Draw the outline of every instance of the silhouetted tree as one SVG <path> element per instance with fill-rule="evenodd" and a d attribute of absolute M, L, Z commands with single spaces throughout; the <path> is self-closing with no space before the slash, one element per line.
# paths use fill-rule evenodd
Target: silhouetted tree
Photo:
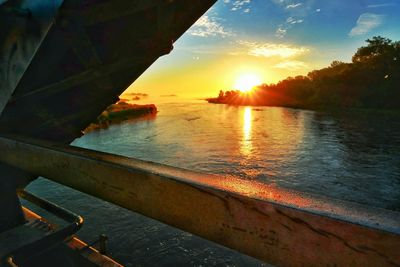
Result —
<path fill-rule="evenodd" d="M 366 40 L 367 45 L 359 48 L 352 58 L 352 63 L 346 63 L 339 61 L 333 61 L 328 67 L 311 71 L 305 76 L 289 77 L 275 84 L 265 84 L 258 86 L 251 97 L 244 95 L 237 91 L 220 92 L 218 99 L 211 102 L 245 105 L 267 105 L 286 106 L 306 108 L 348 107 L 367 108 L 391 108 L 400 109 L 400 41 L 395 42 L 387 38 L 377 36 Z"/>
<path fill-rule="evenodd" d="M 361 62 L 372 58 L 378 56 L 389 53 L 394 49 L 393 43 L 390 39 L 379 36 L 376 36 L 371 39 L 367 39 L 366 41 L 369 45 L 359 48 L 353 57 L 352 60 L 354 63 L 359 62 Z"/>
<path fill-rule="evenodd" d="M 224 93 L 221 89 L 219 92 L 218 98 L 221 99 L 224 97 Z"/>

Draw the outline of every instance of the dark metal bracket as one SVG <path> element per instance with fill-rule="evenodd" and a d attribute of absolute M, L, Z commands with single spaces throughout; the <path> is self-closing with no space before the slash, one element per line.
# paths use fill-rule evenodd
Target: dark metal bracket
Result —
<path fill-rule="evenodd" d="M 29 222 L 4 232 L 0 234 L 0 263 L 12 262 L 18 265 L 19 262 L 22 262 L 56 245 L 70 237 L 79 230 L 83 223 L 83 219 L 82 217 L 55 204 L 45 200 L 31 193 L 22 190 L 18 193 L 20 197 L 58 217 L 66 223 L 58 228 L 55 228 L 43 220 L 37 220 L 33 222 Z"/>

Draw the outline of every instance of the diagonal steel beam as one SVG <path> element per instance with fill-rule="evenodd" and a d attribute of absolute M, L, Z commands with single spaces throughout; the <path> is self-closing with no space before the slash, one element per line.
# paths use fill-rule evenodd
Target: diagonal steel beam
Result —
<path fill-rule="evenodd" d="M 246 181 L 233 178 L 198 173 L 168 166 L 90 150 L 20 137 L 0 137 L 0 161 L 34 174 L 39 175 L 139 213 L 221 244 L 257 258 L 281 266 L 400 266 L 400 213 L 379 209 L 285 190 L 252 181 Z"/>
<path fill-rule="evenodd" d="M 0 12 L 0 116 L 9 99 L 13 94 L 31 62 L 35 54 L 53 25 L 56 15 L 57 10 L 63 1 L 58 1 L 44 0 L 39 5 L 37 1 L 1 1 Z M 55 8 L 40 8 L 48 4 Z"/>
<path fill-rule="evenodd" d="M 15 102 L 24 98 L 39 94 L 43 94 L 47 97 L 51 94 L 53 94 L 68 90 L 82 84 L 91 82 L 97 79 L 101 79 L 103 75 L 105 76 L 130 68 L 134 68 L 138 64 L 143 64 L 147 62 L 150 62 L 158 57 L 166 54 L 171 51 L 171 47 L 169 46 L 167 47 L 162 47 L 157 51 L 156 55 L 151 58 L 145 58 L 141 55 L 136 55 L 120 61 L 107 65 L 101 65 L 95 68 L 88 69 L 78 74 L 69 77 L 61 81 L 51 84 L 45 86 L 31 91 L 22 95 L 17 95 L 11 98 L 9 102 Z"/>

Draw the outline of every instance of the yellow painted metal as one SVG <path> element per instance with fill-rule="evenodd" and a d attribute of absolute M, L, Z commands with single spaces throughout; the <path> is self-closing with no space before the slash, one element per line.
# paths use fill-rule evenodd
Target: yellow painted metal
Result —
<path fill-rule="evenodd" d="M 270 263 L 282 266 L 400 266 L 400 213 L 293 192 L 251 181 L 240 180 L 235 178 L 204 174 L 124 157 L 68 146 L 64 146 L 44 141 L 12 137 L 0 137 L 0 161 L 22 169 L 33 174 L 39 175 L 168 224 L 203 237 Z"/>

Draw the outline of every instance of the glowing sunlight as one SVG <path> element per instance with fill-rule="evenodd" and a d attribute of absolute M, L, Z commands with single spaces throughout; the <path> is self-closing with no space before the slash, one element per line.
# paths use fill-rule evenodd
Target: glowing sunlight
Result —
<path fill-rule="evenodd" d="M 234 88 L 235 89 L 239 90 L 242 92 L 247 92 L 251 91 L 254 87 L 261 84 L 263 82 L 262 81 L 257 75 L 253 74 L 245 74 L 240 76 L 239 76 L 235 83 Z"/>
<path fill-rule="evenodd" d="M 251 141 L 252 133 L 252 108 L 250 107 L 245 107 L 243 113 L 243 138 L 241 144 L 241 150 L 242 154 L 246 155 L 250 155 L 251 154 L 252 146 L 252 139 Z"/>

